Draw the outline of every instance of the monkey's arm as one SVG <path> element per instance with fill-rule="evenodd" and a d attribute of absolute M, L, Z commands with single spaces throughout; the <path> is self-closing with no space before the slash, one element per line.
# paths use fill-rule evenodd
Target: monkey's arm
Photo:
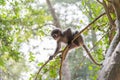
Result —
<path fill-rule="evenodd" d="M 54 53 L 54 54 L 58 54 L 57 53 L 60 49 L 61 48 L 61 44 L 58 40 L 57 42 L 57 47 Z"/>
<path fill-rule="evenodd" d="M 53 55 L 49 57 L 49 60 L 52 60 L 55 54 L 56 56 L 58 54 L 61 47 L 61 44 L 58 40 L 57 42 L 57 46 L 55 51 Z"/>
<path fill-rule="evenodd" d="M 101 64 L 100 64 L 94 60 L 94 59 L 90 53 L 88 49 L 84 43 L 83 45 L 82 45 L 85 50 L 87 53 L 89 57 L 92 61 L 94 63 L 99 66 L 103 65 Z"/>

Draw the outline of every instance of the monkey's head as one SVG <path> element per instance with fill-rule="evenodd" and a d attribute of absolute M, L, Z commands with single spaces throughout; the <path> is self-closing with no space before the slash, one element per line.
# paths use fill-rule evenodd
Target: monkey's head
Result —
<path fill-rule="evenodd" d="M 51 33 L 51 35 L 55 40 L 59 40 L 62 34 L 62 31 L 59 29 L 54 29 Z"/>

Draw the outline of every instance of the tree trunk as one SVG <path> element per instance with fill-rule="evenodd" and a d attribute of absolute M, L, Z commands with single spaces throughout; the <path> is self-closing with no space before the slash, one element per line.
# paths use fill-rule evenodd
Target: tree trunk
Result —
<path fill-rule="evenodd" d="M 71 80 L 70 70 L 68 62 L 68 59 L 66 58 L 63 63 L 62 70 L 63 80 Z"/>
<path fill-rule="evenodd" d="M 98 80 L 120 80 L 120 0 L 112 0 L 110 1 L 113 6 L 115 10 L 116 16 L 116 24 L 115 22 L 117 29 L 116 34 L 113 39 L 107 52 L 105 56 L 105 59 L 103 63 L 102 69 L 100 70 Z"/>

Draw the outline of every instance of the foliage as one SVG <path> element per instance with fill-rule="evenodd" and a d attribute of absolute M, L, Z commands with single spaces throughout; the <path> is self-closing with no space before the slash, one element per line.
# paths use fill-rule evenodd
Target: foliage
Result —
<path fill-rule="evenodd" d="M 37 65 L 37 69 L 45 62 L 39 62 L 39 60 L 36 60 L 37 55 L 44 54 L 44 52 L 34 52 L 34 49 L 41 49 L 34 45 L 31 46 L 32 42 L 29 41 L 32 39 L 39 39 L 42 43 L 42 38 L 48 36 L 51 29 L 53 27 L 51 23 L 52 19 L 46 4 L 40 4 L 40 1 L 34 0 L 0 0 L 0 53 L 0 71 L 3 75 L 0 75 L 0 79 L 7 80 L 15 80 L 22 79 L 24 76 L 23 77 L 24 73 L 29 77 L 29 80 L 33 80 L 35 76 L 35 71 L 37 70 L 30 69 L 31 66 L 36 68 Z M 99 15 L 104 12 L 104 8 L 97 1 L 93 0 L 51 0 L 55 3 L 53 5 L 62 25 L 62 28 L 66 28 L 71 27 L 71 28 L 76 30 L 76 29 L 80 31 L 85 25 L 91 22 Z M 91 52 L 92 56 L 100 63 L 103 59 L 103 52 L 104 54 L 109 45 L 109 41 L 108 36 L 110 30 L 109 29 L 109 21 L 107 16 L 103 16 L 103 17 L 99 19 L 99 20 L 92 24 L 91 28 L 90 28 L 83 33 L 82 32 L 83 37 L 84 35 L 85 43 L 88 47 L 90 50 L 93 46 L 94 47 Z M 71 51 L 68 57 L 69 59 L 69 64 L 71 75 L 71 79 L 74 80 L 81 80 L 79 79 L 88 80 L 86 79 L 92 80 L 96 80 L 97 76 L 97 72 L 100 68 L 91 63 L 89 59 L 85 54 L 85 51 L 80 48 Z M 59 74 L 60 61 L 59 56 L 44 67 L 38 78 L 41 80 L 49 80 L 58 79 Z M 29 49 L 26 53 L 20 51 L 21 47 L 21 46 L 26 50 L 27 48 L 23 45 L 22 45 L 23 43 L 28 44 Z M 86 16 L 85 17 L 78 15 L 75 9 L 77 9 L 77 11 L 81 11 L 82 15 Z M 72 11 L 72 6 L 76 7 Z M 36 44 L 40 46 L 43 44 L 41 43 L 40 44 Z M 113 19 L 116 16 L 112 15 Z M 48 50 L 48 53 L 52 53 L 50 52 Z M 82 61 L 83 57 L 85 59 Z M 87 18 L 85 21 L 83 20 Z M 70 20 L 71 18 L 71 22 L 69 22 Z M 101 40 L 99 39 L 102 38 Z"/>
<path fill-rule="evenodd" d="M 78 2 L 80 0 L 54 0 L 55 2 L 64 3 L 62 2 L 67 3 L 73 3 L 71 4 Z"/>
<path fill-rule="evenodd" d="M 38 36 L 43 36 L 43 31 L 40 31 L 40 29 L 44 26 L 45 22 L 51 20 L 51 17 L 45 13 L 45 10 L 41 8 L 34 9 L 32 2 L 35 3 L 34 0 L 29 0 L 23 1 L 25 0 L 19 1 L 20 0 L 8 1 L 10 0 L 6 1 L 2 0 L 0 2 L 1 5 L 0 6 L 0 25 L 0 69 L 4 77 L 0 76 L 2 80 L 3 79 L 8 80 L 9 77 L 9 79 L 10 80 L 18 80 L 19 76 L 20 78 L 20 73 L 23 71 L 25 71 L 25 68 L 27 64 L 23 62 L 24 58 L 24 57 L 20 51 L 19 51 L 21 43 L 28 40 L 29 38 L 33 38 L 35 35 Z M 16 72 L 15 74 L 15 70 L 12 70 L 13 67 L 17 68 Z M 33 57 L 30 55 L 31 58 L 30 58 L 33 62 Z M 22 64 L 20 65 L 18 67 L 18 64 Z M 20 67 L 22 68 L 19 68 Z M 22 71 L 19 71 L 20 70 Z M 8 75 L 9 73 L 9 76 Z M 15 77 L 12 77 L 13 76 Z"/>

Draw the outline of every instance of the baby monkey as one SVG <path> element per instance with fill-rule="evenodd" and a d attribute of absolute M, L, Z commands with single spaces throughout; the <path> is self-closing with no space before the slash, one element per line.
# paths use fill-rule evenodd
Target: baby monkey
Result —
<path fill-rule="evenodd" d="M 90 53 L 88 49 L 84 43 L 83 39 L 81 35 L 77 38 L 75 38 L 77 39 L 73 41 L 73 44 L 72 41 L 77 33 L 78 33 L 78 31 L 72 32 L 70 28 L 68 28 L 68 29 L 62 32 L 60 29 L 55 29 L 51 32 L 51 36 L 57 41 L 57 45 L 56 49 L 54 53 L 54 55 L 57 54 L 61 47 L 61 42 L 66 43 L 64 44 L 70 45 L 70 49 L 71 49 L 82 46 L 85 50 L 90 58 L 95 64 L 100 66 L 102 64 L 97 63 L 93 58 Z M 50 60 L 54 57 L 52 56 L 50 56 L 49 59 Z"/>

